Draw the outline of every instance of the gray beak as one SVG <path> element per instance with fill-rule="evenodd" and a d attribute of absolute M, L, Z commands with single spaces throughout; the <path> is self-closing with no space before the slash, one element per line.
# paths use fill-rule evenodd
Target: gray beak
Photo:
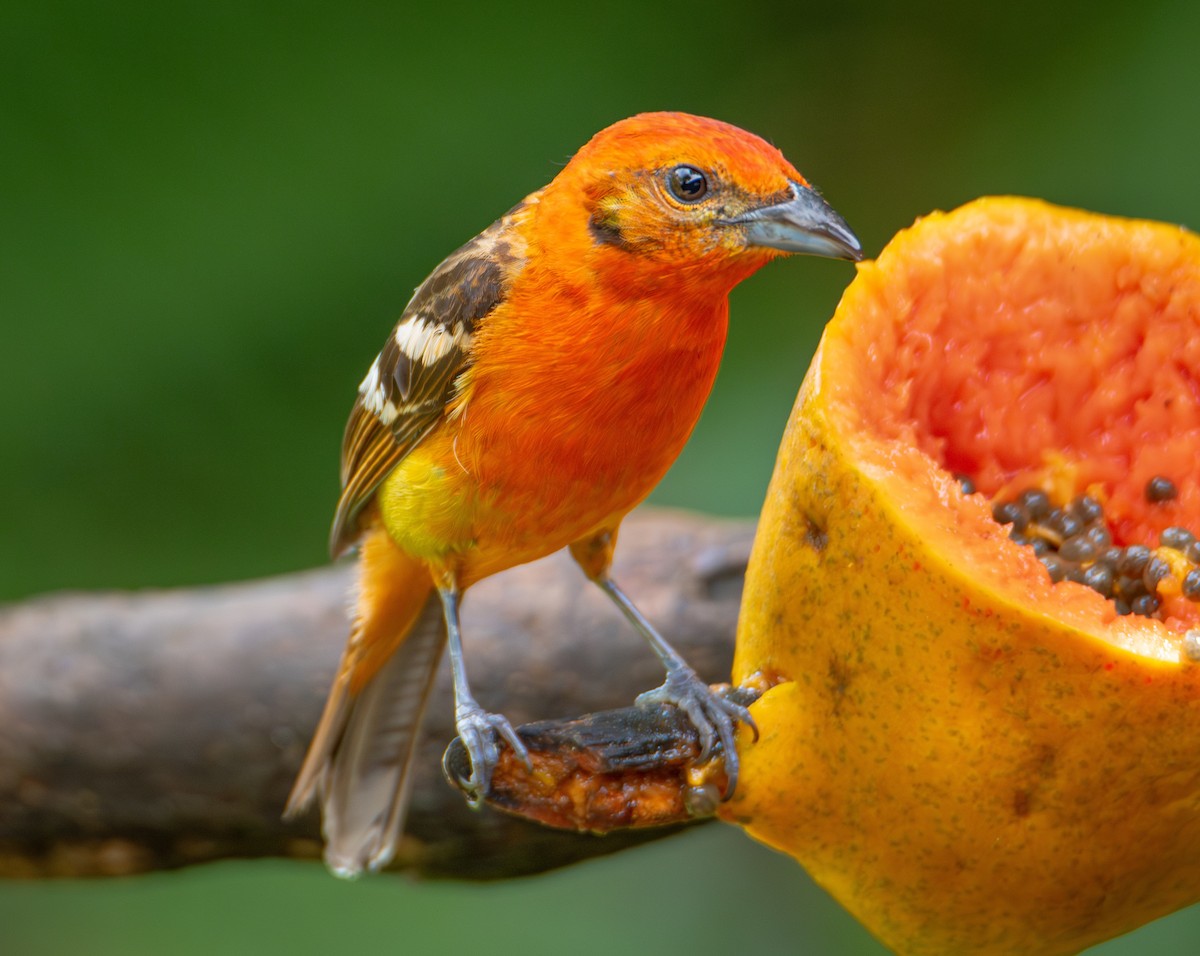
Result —
<path fill-rule="evenodd" d="M 790 252 L 859 261 L 863 258 L 861 243 L 842 217 L 811 188 L 791 181 L 792 198 L 781 203 L 752 210 L 724 223 L 732 225 L 745 225 L 747 244 Z"/>

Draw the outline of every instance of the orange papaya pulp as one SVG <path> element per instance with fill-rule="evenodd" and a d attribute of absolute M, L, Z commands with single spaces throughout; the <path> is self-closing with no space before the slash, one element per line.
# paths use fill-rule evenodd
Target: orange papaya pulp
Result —
<path fill-rule="evenodd" d="M 1021 487 L 1039 486 L 1061 500 L 1087 490 L 1102 502 L 1115 544 L 1156 544 L 1166 526 L 1200 527 L 1200 238 L 1178 227 L 1104 217 L 1023 199 L 990 198 L 920 220 L 860 268 L 825 332 L 786 430 L 747 575 L 733 680 L 770 686 L 752 711 L 762 734 L 755 744 L 745 735 L 741 783 L 722 815 L 793 857 L 888 946 L 900 954 L 1070 954 L 1200 899 L 1200 665 L 1187 659 L 1185 634 L 1200 622 L 1200 606 L 1174 593 L 1155 617 L 1118 614 L 1113 602 L 1077 582 L 1052 583 L 1041 561 L 992 518 L 992 501 Z M 1154 475 L 1176 482 L 1175 500 L 1152 504 L 1143 489 Z M 979 492 L 966 495 L 955 476 L 972 476 Z"/>

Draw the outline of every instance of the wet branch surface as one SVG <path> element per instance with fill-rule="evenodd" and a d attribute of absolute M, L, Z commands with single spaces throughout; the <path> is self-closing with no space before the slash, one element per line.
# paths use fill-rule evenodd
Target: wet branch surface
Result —
<path fill-rule="evenodd" d="M 320 856 L 317 816 L 285 825 L 279 815 L 320 710 L 345 638 L 352 563 L 259 581 L 173 590 L 52 594 L 0 608 L 0 877 L 102 876 L 168 869 L 224 858 Z M 480 702 L 522 724 L 624 706 L 663 679 L 658 662 L 599 591 L 588 585 L 565 553 L 485 581 L 471 591 L 464 606 L 464 632 L 473 687 Z M 754 525 L 649 508 L 631 518 L 623 529 L 614 576 L 707 680 L 727 678 L 743 575 Z M 444 667 L 429 712 L 406 837 L 395 867 L 428 877 L 495 879 L 535 873 L 663 836 L 673 830 L 624 830 L 601 838 L 549 829 L 489 809 L 473 813 L 441 775 L 441 754 L 454 735 L 448 670 Z"/>

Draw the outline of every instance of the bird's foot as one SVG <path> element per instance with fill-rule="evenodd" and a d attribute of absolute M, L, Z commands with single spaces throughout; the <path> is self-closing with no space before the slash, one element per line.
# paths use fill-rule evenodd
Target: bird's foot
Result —
<path fill-rule="evenodd" d="M 503 738 L 529 770 L 533 768 L 525 745 L 507 718 L 502 715 L 486 712 L 473 698 L 458 702 L 456 709 L 456 730 L 466 749 L 470 760 L 471 770 L 469 777 L 464 778 L 452 772 L 443 760 L 443 768 L 448 778 L 465 792 L 469 806 L 476 809 L 482 804 L 490 789 L 492 775 L 499 759 L 499 740 Z"/>
<path fill-rule="evenodd" d="M 736 788 L 739 764 L 736 742 L 736 723 L 740 721 L 751 729 L 756 740 L 759 733 L 748 708 L 729 699 L 706 685 L 690 667 L 683 665 L 668 669 L 666 680 L 659 687 L 638 696 L 635 703 L 643 708 L 666 704 L 679 708 L 694 726 L 699 734 L 701 748 L 698 761 L 703 762 L 711 755 L 715 742 L 720 741 L 727 780 L 723 798 L 728 800 Z"/>

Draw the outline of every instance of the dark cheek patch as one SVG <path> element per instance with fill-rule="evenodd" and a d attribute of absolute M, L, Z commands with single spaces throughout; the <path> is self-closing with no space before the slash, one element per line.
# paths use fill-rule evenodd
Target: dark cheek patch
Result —
<path fill-rule="evenodd" d="M 611 245 L 621 248 L 627 248 L 628 245 L 621 231 L 615 212 L 605 212 L 598 210 L 590 218 L 588 224 L 589 232 L 597 243 L 603 245 Z"/>

